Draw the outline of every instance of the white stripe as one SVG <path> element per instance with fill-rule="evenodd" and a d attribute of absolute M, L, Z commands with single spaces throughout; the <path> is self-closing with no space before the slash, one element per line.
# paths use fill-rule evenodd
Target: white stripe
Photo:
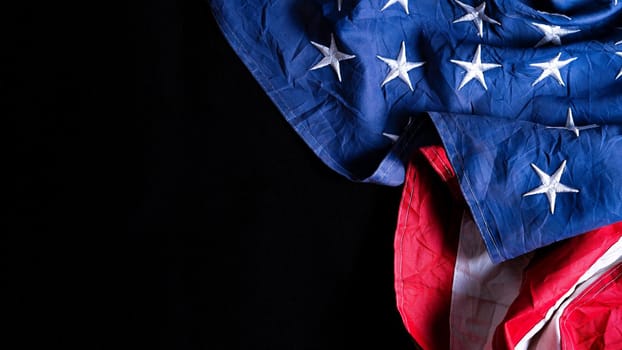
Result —
<path fill-rule="evenodd" d="M 587 288 L 603 274 L 609 269 L 622 261 L 622 237 L 617 242 L 610 247 L 575 283 L 555 304 L 552 308 L 547 311 L 545 318 L 536 324 L 516 346 L 515 350 L 539 349 L 543 348 L 550 349 L 560 349 L 561 343 L 559 325 L 559 318 L 563 313 L 564 309 Z M 546 325 L 546 329 L 541 331 Z M 553 320 L 547 324 L 552 318 Z"/>
<path fill-rule="evenodd" d="M 493 264 L 488 254 L 480 233 L 470 215 L 465 212 L 462 221 L 453 282 L 450 315 L 450 348 L 455 350 L 472 349 L 491 349 L 492 337 L 497 326 L 502 320 L 506 313 L 509 306 L 514 300 L 518 294 L 522 280 L 522 272 L 531 258 L 530 254 L 498 264 Z"/>

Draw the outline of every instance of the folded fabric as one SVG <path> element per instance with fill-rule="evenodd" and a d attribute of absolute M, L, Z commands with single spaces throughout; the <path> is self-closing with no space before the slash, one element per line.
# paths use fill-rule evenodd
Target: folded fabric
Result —
<path fill-rule="evenodd" d="M 579 234 L 622 220 L 622 158 L 615 156 L 622 152 L 622 33 L 621 5 L 616 1 L 552 1 L 367 0 L 207 0 L 226 39 L 293 128 L 328 166 L 351 180 L 393 186 L 404 184 L 406 162 L 413 150 L 439 139 L 449 158 L 469 210 L 493 262 L 498 263 Z"/>
<path fill-rule="evenodd" d="M 208 0 L 216 19 L 233 48 L 295 129 L 318 155 L 331 167 L 349 178 L 395 185 L 402 182 L 404 173 L 395 169 L 395 159 L 409 157 L 393 141 L 400 138 L 411 119 L 425 112 L 448 112 L 528 121 L 554 127 L 565 127 L 569 110 L 573 112 L 575 126 L 614 124 L 620 123 L 622 108 L 622 81 L 618 80 L 622 66 L 621 32 L 618 1 L 490 1 L 486 2 L 382 0 Z M 584 131 L 591 135 L 599 130 Z"/>
<path fill-rule="evenodd" d="M 395 286 L 397 306 L 407 329 L 416 341 L 425 349 L 616 349 L 622 346 L 621 322 L 622 312 L 622 224 L 612 224 L 495 265 L 488 255 L 482 239 L 458 191 L 457 179 L 442 147 L 426 147 L 416 151 L 409 165 L 400 206 L 395 238 Z"/>

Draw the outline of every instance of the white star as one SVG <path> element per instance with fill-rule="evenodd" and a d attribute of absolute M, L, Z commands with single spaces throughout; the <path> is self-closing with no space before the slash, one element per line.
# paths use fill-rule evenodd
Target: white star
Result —
<path fill-rule="evenodd" d="M 539 10 L 536 12 L 547 15 L 558 16 L 568 20 L 572 20 L 572 18 L 566 15 L 562 14 L 549 12 Z"/>
<path fill-rule="evenodd" d="M 394 143 L 396 143 L 401 136 L 400 135 L 384 132 L 381 134 L 386 137 L 392 141 Z M 411 124 L 412 122 L 412 117 L 409 117 L 407 122 L 405 126 L 401 129 L 404 129 L 401 131 L 407 130 Z"/>
<path fill-rule="evenodd" d="M 622 76 L 622 67 L 621 69 L 618 73 L 615 79 L 616 79 L 616 80 Z M 620 56 L 621 58 L 622 56 L 622 52 L 616 52 L 616 55 Z"/>
<path fill-rule="evenodd" d="M 340 70 L 340 66 L 339 61 L 351 59 L 356 57 L 355 55 L 351 55 L 340 52 L 336 46 L 333 34 L 331 34 L 331 40 L 330 47 L 327 47 L 312 41 L 311 42 L 325 57 L 309 70 L 319 69 L 326 66 L 331 65 L 333 69 L 336 73 L 340 82 L 342 81 L 341 76 Z"/>
<path fill-rule="evenodd" d="M 457 4 L 463 8 L 467 13 L 463 16 L 453 21 L 453 23 L 468 21 L 472 21 L 477 28 L 478 32 L 478 36 L 483 37 L 483 21 L 490 23 L 500 25 L 499 22 L 489 17 L 484 13 L 486 4 L 483 2 L 475 8 L 471 6 L 461 2 L 459 0 L 455 0 Z"/>
<path fill-rule="evenodd" d="M 395 134 L 386 133 L 382 133 L 382 135 L 388 138 L 393 142 L 397 142 L 400 136 Z"/>
<path fill-rule="evenodd" d="M 390 81 L 398 77 L 408 85 L 411 91 L 413 91 L 413 89 L 408 73 L 411 69 L 417 68 L 425 64 L 425 62 L 408 62 L 406 58 L 405 44 L 402 40 L 400 51 L 396 60 L 385 58 L 380 56 L 376 56 L 388 65 L 391 69 L 382 83 L 381 86 L 383 86 Z"/>
<path fill-rule="evenodd" d="M 382 7 L 381 11 L 383 11 L 390 6 L 396 3 L 397 3 L 401 4 L 407 14 L 409 14 L 408 5 L 408 0 L 388 0 L 386 4 Z"/>
<path fill-rule="evenodd" d="M 561 45 L 561 37 L 570 34 L 575 33 L 581 31 L 578 29 L 565 29 L 555 25 L 549 25 L 537 23 L 530 23 L 536 27 L 544 33 L 544 35 L 540 41 L 534 46 L 537 47 L 550 43 L 557 45 Z"/>
<path fill-rule="evenodd" d="M 539 194 L 544 194 L 547 196 L 550 206 L 550 210 L 551 214 L 554 214 L 556 198 L 557 193 L 564 192 L 569 192 L 576 193 L 580 191 L 578 190 L 559 183 L 567 161 L 565 159 L 553 175 L 550 176 L 537 167 L 535 164 L 531 163 L 531 166 L 540 178 L 542 185 L 524 194 L 523 197 Z"/>
<path fill-rule="evenodd" d="M 466 70 L 467 72 L 462 81 L 458 89 L 459 90 L 470 81 L 475 78 L 481 83 L 483 87 L 487 90 L 487 86 L 485 82 L 483 72 L 495 68 L 501 67 L 501 64 L 485 63 L 481 63 L 481 45 L 478 45 L 472 61 L 468 62 L 456 60 L 450 60 L 451 62 L 460 66 Z"/>
<path fill-rule="evenodd" d="M 560 85 L 565 86 L 565 84 L 561 77 L 559 69 L 565 66 L 578 58 L 574 57 L 563 61 L 558 61 L 561 55 L 561 51 L 557 56 L 549 61 L 540 63 L 534 63 L 529 65 L 531 66 L 541 68 L 543 71 L 539 77 L 532 83 L 532 87 L 541 81 L 548 76 L 553 76 L 557 80 Z"/>
<path fill-rule="evenodd" d="M 341 11 L 342 5 L 342 0 L 337 0 L 337 3 L 338 11 Z"/>
<path fill-rule="evenodd" d="M 575 126 L 575 125 L 571 108 L 568 108 L 567 114 L 566 125 L 563 127 L 558 127 L 548 126 L 545 128 L 550 129 L 565 129 L 572 132 L 578 137 L 581 130 L 584 130 L 599 127 L 598 125 L 594 124 L 592 124 L 584 126 Z"/>

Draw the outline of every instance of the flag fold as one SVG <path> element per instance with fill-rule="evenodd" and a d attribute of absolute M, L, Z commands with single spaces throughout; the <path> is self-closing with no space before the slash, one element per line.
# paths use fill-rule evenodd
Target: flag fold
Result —
<path fill-rule="evenodd" d="M 622 148 L 622 22 L 618 3 L 602 1 L 545 2 L 538 7 L 531 1 L 489 1 L 299 0 L 209 0 L 213 12 L 227 40 L 295 130 L 328 166 L 351 180 L 395 186 L 403 183 L 407 161 L 413 150 L 430 142 L 430 135 L 437 132 L 458 175 L 461 190 L 493 261 L 500 262 L 622 219 L 621 159 L 617 156 Z M 421 121 L 431 117 L 432 123 Z"/>
<path fill-rule="evenodd" d="M 618 327 L 618 243 L 622 210 L 622 71 L 622 3 L 611 1 L 410 0 L 208 0 L 213 15 L 234 51 L 300 137 L 327 166 L 352 181 L 405 187 L 396 238 L 396 285 L 399 307 L 408 330 L 426 349 L 495 347 L 517 349 L 572 342 L 574 348 L 618 344 L 609 324 Z M 477 280 L 496 275 L 510 288 L 497 296 L 494 287 L 478 288 Z M 477 320 L 461 319 L 459 305 L 472 308 L 464 311 Z M 589 329 L 575 324 L 588 315 L 592 321 Z M 614 308 L 604 316 L 593 316 L 606 305 Z M 542 277 L 547 283 L 531 284 Z"/>

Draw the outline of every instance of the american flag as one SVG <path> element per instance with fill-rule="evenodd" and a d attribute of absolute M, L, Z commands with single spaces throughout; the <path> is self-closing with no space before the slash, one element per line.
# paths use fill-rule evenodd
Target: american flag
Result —
<path fill-rule="evenodd" d="M 398 308 L 411 335 L 427 349 L 532 348 L 598 348 L 622 346 L 621 291 L 616 288 L 621 252 L 617 222 L 622 222 L 622 5 L 616 1 L 570 1 L 348 0 L 209 0 L 213 13 L 229 43 L 295 131 L 326 165 L 352 181 L 405 187 L 396 236 L 396 288 Z M 439 315 L 445 315 L 438 330 L 429 329 Z M 579 315 L 595 320 L 585 327 Z M 429 264 L 444 271 L 434 275 Z"/>

